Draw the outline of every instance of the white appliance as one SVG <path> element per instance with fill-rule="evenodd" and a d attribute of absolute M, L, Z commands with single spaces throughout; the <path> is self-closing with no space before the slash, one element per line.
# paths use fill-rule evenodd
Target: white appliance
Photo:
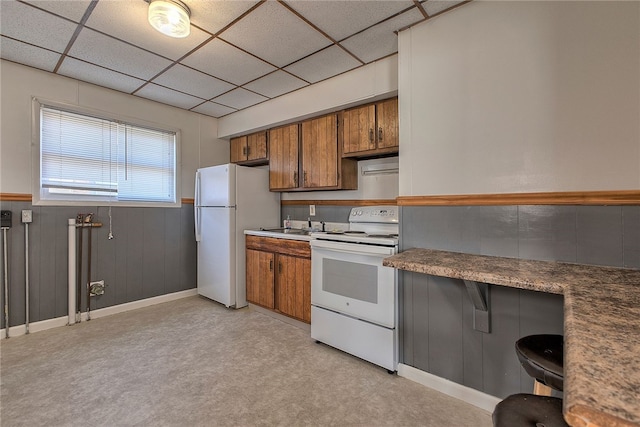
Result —
<path fill-rule="evenodd" d="M 398 212 L 396 206 L 353 207 L 349 217 L 349 231 L 342 233 L 312 233 L 311 248 L 312 255 L 311 280 L 311 334 L 312 338 L 381 366 L 392 372 L 397 369 L 398 357 L 398 342 L 397 273 L 395 269 L 381 265 L 384 258 L 398 252 Z"/>
<path fill-rule="evenodd" d="M 195 233 L 197 244 L 197 292 L 201 295 L 230 307 L 240 308 L 246 306 L 245 255 L 244 230 L 264 226 L 278 227 L 280 215 L 279 193 L 269 192 L 269 174 L 267 169 L 226 164 L 222 165 L 198 169 L 196 173 L 194 210 L 195 218 Z"/>

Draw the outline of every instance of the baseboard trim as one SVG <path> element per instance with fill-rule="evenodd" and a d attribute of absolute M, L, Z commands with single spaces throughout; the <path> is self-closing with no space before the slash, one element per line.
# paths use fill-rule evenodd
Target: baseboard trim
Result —
<path fill-rule="evenodd" d="M 94 310 L 91 311 L 91 319 L 95 319 L 129 311 L 166 302 L 197 295 L 197 288 L 187 290 L 158 296 Z M 68 316 L 56 318 L 35 322 L 29 324 L 29 332 L 32 333 L 54 328 L 68 325 Z M 20 325 L 11 326 L 9 330 L 9 338 L 26 334 L 26 325 Z M 87 312 L 81 313 L 81 321 L 87 321 Z M 0 329 L 0 339 L 5 339 L 5 329 Z"/>
<path fill-rule="evenodd" d="M 398 366 L 397 373 L 398 375 L 440 392 L 468 403 L 492 413 L 495 407 L 501 400 L 496 397 L 474 389 L 431 374 L 411 366 L 400 363 Z"/>

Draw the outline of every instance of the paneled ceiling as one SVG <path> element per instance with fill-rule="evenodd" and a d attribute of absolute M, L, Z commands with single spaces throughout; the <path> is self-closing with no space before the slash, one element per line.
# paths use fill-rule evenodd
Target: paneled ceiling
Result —
<path fill-rule="evenodd" d="M 191 10 L 191 34 L 183 39 L 170 38 L 154 30 L 147 21 L 148 0 L 0 0 L 0 55 L 4 59 L 177 107 L 215 117 L 221 117 L 332 77 L 397 53 L 397 31 L 438 15 L 468 2 L 451 0 L 252 0 L 182 0 Z"/>

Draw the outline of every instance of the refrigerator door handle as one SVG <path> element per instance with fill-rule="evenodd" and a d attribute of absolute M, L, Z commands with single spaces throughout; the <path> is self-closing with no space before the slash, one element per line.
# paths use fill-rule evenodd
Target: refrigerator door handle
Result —
<path fill-rule="evenodd" d="M 200 210 L 201 208 L 197 206 L 194 207 L 195 225 L 195 238 L 196 242 L 200 242 L 201 240 L 202 235 L 200 214 Z"/>
<path fill-rule="evenodd" d="M 195 196 L 194 205 L 196 206 L 200 206 L 200 171 L 196 171 L 195 180 Z"/>
<path fill-rule="evenodd" d="M 195 238 L 197 242 L 201 241 L 200 204 L 200 172 L 196 170 L 195 185 L 195 190 L 194 211 L 195 233 Z"/>

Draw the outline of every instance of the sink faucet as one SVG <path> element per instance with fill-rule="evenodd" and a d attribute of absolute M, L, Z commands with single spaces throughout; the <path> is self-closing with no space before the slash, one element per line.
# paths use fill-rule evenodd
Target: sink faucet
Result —
<path fill-rule="evenodd" d="M 311 229 L 312 229 L 312 223 L 310 217 L 308 217 L 308 228 Z"/>
<path fill-rule="evenodd" d="M 322 232 L 323 232 L 327 231 L 325 229 L 325 223 L 326 222 L 322 221 L 321 220 Z"/>

